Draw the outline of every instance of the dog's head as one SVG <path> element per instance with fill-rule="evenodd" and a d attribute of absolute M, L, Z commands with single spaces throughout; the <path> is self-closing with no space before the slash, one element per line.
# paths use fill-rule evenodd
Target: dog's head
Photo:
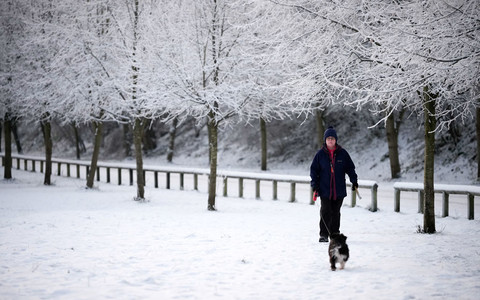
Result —
<path fill-rule="evenodd" d="M 345 244 L 347 239 L 347 237 L 341 233 L 332 233 L 330 237 L 331 241 L 334 241 L 338 243 Z"/>

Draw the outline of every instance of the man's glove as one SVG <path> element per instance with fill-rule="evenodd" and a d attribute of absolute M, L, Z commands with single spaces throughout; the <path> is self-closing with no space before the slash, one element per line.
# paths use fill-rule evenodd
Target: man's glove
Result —
<path fill-rule="evenodd" d="M 356 191 L 354 190 L 358 189 L 358 183 L 353 183 L 352 186 L 352 191 Z"/>

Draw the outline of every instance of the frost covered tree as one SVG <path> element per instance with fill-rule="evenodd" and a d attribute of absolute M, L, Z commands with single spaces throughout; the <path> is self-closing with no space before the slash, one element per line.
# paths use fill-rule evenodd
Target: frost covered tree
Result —
<path fill-rule="evenodd" d="M 333 1 L 313 3 L 308 1 L 289 1 L 288 5 L 296 11 L 309 12 L 301 24 L 316 24 L 309 36 L 304 36 L 318 49 L 318 56 L 312 56 L 312 63 L 308 67 L 311 81 L 318 80 L 328 84 L 336 89 L 338 97 L 346 105 L 350 105 L 360 109 L 365 106 L 372 106 L 375 112 L 379 113 L 381 121 L 385 121 L 393 112 L 406 108 L 416 111 L 419 116 L 424 116 L 425 138 L 424 175 L 425 204 L 424 209 L 424 232 L 435 233 L 434 204 L 434 148 L 435 132 L 445 129 L 456 120 L 466 121 L 471 119 L 473 110 L 478 104 L 479 95 L 474 89 L 479 86 L 480 42 L 478 23 L 480 16 L 480 4 L 476 1 L 461 0 L 451 1 L 380 1 L 376 0 L 362 1 L 353 0 L 345 1 Z M 308 108 L 309 103 L 303 105 Z"/>
<path fill-rule="evenodd" d="M 179 1 L 171 4 L 169 16 L 160 24 L 165 30 L 166 40 L 173 41 L 172 48 L 162 55 L 167 70 L 172 76 L 165 82 L 170 92 L 171 105 L 168 110 L 172 119 L 192 116 L 200 123 L 206 119 L 208 132 L 210 169 L 208 195 L 208 210 L 215 210 L 218 138 L 220 129 L 226 126 L 230 126 L 239 120 L 250 122 L 264 116 L 271 117 L 284 117 L 287 108 L 281 104 L 281 89 L 274 89 L 268 79 L 274 78 L 274 71 L 270 64 L 268 51 L 270 46 L 263 41 L 269 31 L 262 25 L 274 26 L 267 9 L 271 3 L 260 1 L 236 1 L 210 0 L 208 1 Z"/>
<path fill-rule="evenodd" d="M 54 16 L 47 19 L 39 17 L 30 22 L 29 30 L 43 29 L 40 36 L 31 34 L 23 49 L 31 60 L 18 70 L 25 73 L 23 85 L 30 88 L 28 95 L 22 102 L 24 107 L 31 107 L 41 99 L 38 95 L 40 91 L 49 96 L 42 103 L 56 109 L 56 116 L 66 122 L 92 123 L 96 132 L 96 139 L 87 186 L 92 185 L 98 154 L 102 122 L 112 120 L 131 126 L 134 136 L 137 167 L 137 200 L 144 200 L 144 179 L 142 152 L 142 139 L 144 126 L 162 110 L 163 93 L 156 82 L 161 81 L 161 73 L 151 68 L 155 61 L 155 53 L 161 50 L 161 44 L 156 33 L 151 31 L 151 24 L 158 18 L 153 12 L 162 5 L 160 0 L 146 3 L 134 0 L 118 2 L 97 0 L 56 2 L 45 0 L 34 6 L 31 2 L 26 3 L 38 16 Z M 36 68 L 36 72 L 26 72 L 38 59 L 39 55 L 34 47 L 44 48 L 47 59 L 42 60 L 41 68 Z"/>

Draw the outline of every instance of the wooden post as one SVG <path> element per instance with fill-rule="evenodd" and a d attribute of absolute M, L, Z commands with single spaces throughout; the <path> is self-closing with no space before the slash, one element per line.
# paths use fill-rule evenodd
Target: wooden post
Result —
<path fill-rule="evenodd" d="M 57 164 L 57 175 L 60 176 L 61 176 L 61 164 L 59 161 Z"/>
<path fill-rule="evenodd" d="M 17 165 L 17 169 L 20 170 L 20 158 L 16 158 Z"/>
<path fill-rule="evenodd" d="M 272 186 L 273 190 L 273 200 L 277 200 L 278 199 L 277 190 L 278 192 L 277 186 L 278 184 L 276 180 L 273 180 Z"/>
<path fill-rule="evenodd" d="M 168 171 L 166 174 L 166 189 L 170 189 L 170 174 Z"/>
<path fill-rule="evenodd" d="M 132 186 L 134 182 L 133 177 L 133 169 L 130 168 L 129 171 L 129 181 L 131 186 Z"/>
<path fill-rule="evenodd" d="M 295 202 L 295 198 L 296 190 L 295 192 L 296 187 L 295 182 L 291 182 L 290 187 L 291 185 L 291 190 L 290 188 L 291 193 L 290 198 L 290 202 Z"/>
<path fill-rule="evenodd" d="M 27 167 L 28 160 L 26 159 L 24 159 L 24 170 L 27 171 L 28 169 L 28 165 Z"/>
<path fill-rule="evenodd" d="M 97 176 L 97 181 L 100 181 L 100 167 L 97 167 L 96 178 Z"/>
<path fill-rule="evenodd" d="M 369 209 L 373 212 L 376 212 L 378 209 L 377 203 L 378 185 L 376 184 L 375 183 L 372 187 L 372 192 L 371 190 L 372 195 L 371 204 L 371 209 Z"/>
<path fill-rule="evenodd" d="M 42 159 L 40 162 L 40 172 L 43 173 L 44 171 L 44 162 Z"/>
<path fill-rule="evenodd" d="M 468 196 L 468 219 L 470 220 L 474 220 L 474 195 L 469 193 Z"/>
<path fill-rule="evenodd" d="M 154 171 L 154 187 L 157 188 L 158 188 L 158 171 Z"/>
<path fill-rule="evenodd" d="M 356 205 L 356 192 L 352 190 L 351 191 L 351 207 L 355 207 Z"/>
<path fill-rule="evenodd" d="M 80 166 L 78 163 L 76 166 L 76 172 L 77 178 L 80 178 Z"/>
<path fill-rule="evenodd" d="M 400 193 L 401 193 L 400 189 L 394 188 L 394 211 L 396 212 L 400 212 Z"/>
<path fill-rule="evenodd" d="M 447 217 L 449 214 L 449 195 L 448 193 L 444 191 L 442 194 L 442 217 Z"/>
<path fill-rule="evenodd" d="M 120 168 L 118 168 L 118 185 L 121 185 L 122 183 L 122 176 L 121 178 L 122 169 Z"/>
<path fill-rule="evenodd" d="M 194 190 L 197 190 L 198 192 L 198 174 L 194 174 Z"/>
<path fill-rule="evenodd" d="M 255 189 L 256 191 L 255 196 L 256 194 L 256 199 L 260 199 L 260 180 L 256 179 L 258 180 L 255 180 L 255 184 L 256 188 Z"/>
<path fill-rule="evenodd" d="M 67 163 L 67 177 L 70 177 L 71 176 L 70 167 L 70 163 Z"/>
<path fill-rule="evenodd" d="M 36 161 L 34 160 L 32 160 L 32 172 L 35 172 L 36 170 Z"/>
<path fill-rule="evenodd" d="M 184 173 L 181 173 L 179 174 L 180 178 L 180 190 L 184 190 Z"/>
<path fill-rule="evenodd" d="M 424 192 L 423 190 L 419 190 L 418 195 L 418 213 L 424 213 Z"/>
<path fill-rule="evenodd" d="M 224 177 L 223 180 L 223 196 L 226 197 L 228 196 L 228 177 Z"/>
<path fill-rule="evenodd" d="M 239 189 L 238 196 L 239 198 L 243 198 L 243 178 L 239 178 L 238 185 L 238 191 Z"/>
<path fill-rule="evenodd" d="M 107 183 L 110 183 L 111 181 L 110 171 L 110 167 L 107 167 L 106 169 Z"/>

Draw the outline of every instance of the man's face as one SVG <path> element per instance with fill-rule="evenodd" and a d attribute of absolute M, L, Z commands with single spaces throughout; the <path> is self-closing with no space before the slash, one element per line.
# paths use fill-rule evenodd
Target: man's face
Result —
<path fill-rule="evenodd" d="M 335 148 L 336 140 L 334 137 L 328 137 L 327 136 L 326 141 L 327 148 L 332 149 L 334 149 Z"/>

